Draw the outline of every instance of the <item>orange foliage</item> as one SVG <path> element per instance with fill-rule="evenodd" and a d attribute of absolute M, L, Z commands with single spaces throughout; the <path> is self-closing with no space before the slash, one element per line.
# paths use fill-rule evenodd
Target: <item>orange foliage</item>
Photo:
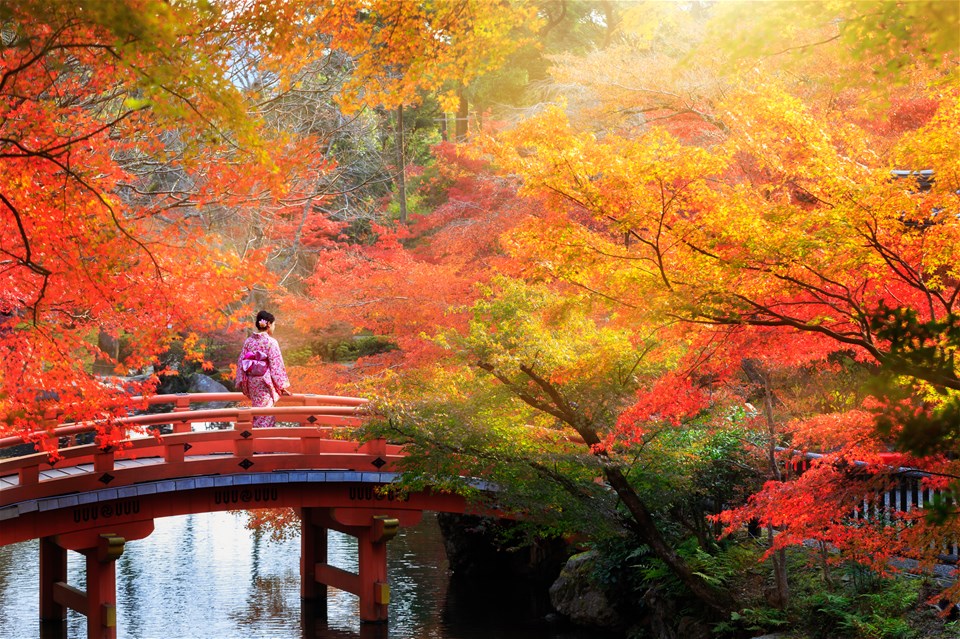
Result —
<path fill-rule="evenodd" d="M 429 215 L 413 219 L 409 228 L 374 225 L 376 240 L 370 244 L 340 244 L 320 253 L 315 271 L 307 281 L 309 288 L 306 298 L 291 298 L 285 304 L 297 317 L 297 325 L 306 330 L 341 323 L 394 339 L 401 350 L 363 359 L 341 373 L 355 378 L 359 371 L 366 375 L 404 363 L 425 363 L 437 359 L 444 351 L 430 340 L 442 328 L 466 328 L 467 309 L 480 293 L 478 285 L 488 281 L 496 271 L 510 268 L 496 238 L 515 225 L 529 211 L 530 203 L 516 197 L 508 182 L 476 171 L 476 163 L 451 153 L 447 146 L 438 150 L 441 169 L 452 181 L 446 201 Z"/>
<path fill-rule="evenodd" d="M 439 93 L 447 111 L 455 111 L 456 89 L 471 82 L 483 73 L 498 68 L 513 51 L 527 44 L 538 23 L 535 4 L 515 1 L 501 2 L 493 12 L 484 0 L 435 0 L 431 2 L 396 2 L 392 0 L 349 0 L 320 4 L 314 22 L 320 30 L 331 34 L 331 48 L 342 50 L 354 57 L 356 68 L 340 99 L 345 111 L 352 111 L 364 104 L 389 108 L 420 103 L 422 93 Z"/>

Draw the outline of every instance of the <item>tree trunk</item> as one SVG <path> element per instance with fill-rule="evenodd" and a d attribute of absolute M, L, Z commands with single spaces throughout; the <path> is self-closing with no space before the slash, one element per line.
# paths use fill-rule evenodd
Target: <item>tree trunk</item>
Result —
<path fill-rule="evenodd" d="M 780 609 L 785 609 L 789 601 L 789 586 L 786 561 L 786 550 L 781 548 L 772 555 L 771 560 L 773 564 L 775 593 L 773 604 Z M 772 526 L 767 525 L 768 543 L 771 547 L 773 543 L 774 531 Z"/>
<path fill-rule="evenodd" d="M 694 594 L 702 602 L 725 616 L 736 609 L 736 603 L 729 593 L 715 588 L 693 572 L 685 562 L 666 541 L 657 527 L 649 511 L 618 467 L 608 466 L 604 470 L 608 482 L 630 512 L 637 525 L 642 539 L 670 569 Z"/>
<path fill-rule="evenodd" d="M 770 385 L 769 377 L 756 360 L 746 359 L 742 363 L 742 367 L 751 382 L 761 387 L 763 394 L 763 411 L 768 430 L 767 448 L 767 459 L 771 477 L 777 481 L 783 481 L 783 476 L 776 458 L 777 433 L 776 422 L 774 414 L 774 395 Z M 785 608 L 789 600 L 789 586 L 786 563 L 786 552 L 782 549 L 772 554 L 771 559 L 773 565 L 775 593 L 775 605 L 781 609 Z M 774 540 L 774 530 L 772 526 L 767 525 L 768 547 L 772 547 Z"/>
<path fill-rule="evenodd" d="M 456 116 L 455 137 L 457 142 L 463 142 L 467 139 L 468 127 L 469 104 L 461 88 L 458 95 L 459 99 L 459 104 Z"/>
<path fill-rule="evenodd" d="M 397 109 L 397 198 L 400 202 L 400 224 L 407 224 L 407 159 L 403 149 L 404 145 L 403 132 L 403 105 L 401 104 Z"/>
<path fill-rule="evenodd" d="M 641 539 L 693 593 L 702 603 L 713 609 L 725 618 L 737 608 L 736 601 L 728 592 L 715 588 L 694 572 L 667 542 L 658 528 L 650 511 L 616 464 L 609 456 L 602 452 L 597 454 L 604 460 L 603 471 L 608 483 L 629 511 Z M 520 365 L 520 370 L 545 392 L 551 403 L 537 399 L 523 387 L 516 384 L 507 376 L 502 374 L 491 363 L 477 362 L 479 367 L 490 372 L 515 392 L 519 398 L 532 406 L 564 421 L 578 433 L 591 450 L 601 443 L 597 429 L 590 420 L 577 411 L 576 405 L 568 401 L 560 390 L 549 380 L 539 375 L 532 366 Z"/>
<path fill-rule="evenodd" d="M 603 42 L 600 48 L 606 49 L 610 46 L 618 29 L 620 24 L 614 4 L 608 0 L 602 0 L 601 5 L 601 9 L 604 15 L 606 28 Z"/>
<path fill-rule="evenodd" d="M 99 375 L 114 375 L 116 363 L 119 358 L 119 340 L 101 330 L 98 335 L 98 347 L 103 356 L 97 356 L 93 365 L 93 373 Z"/>
<path fill-rule="evenodd" d="M 399 205 L 399 221 L 401 225 L 407 224 L 407 202 L 405 176 L 405 158 L 404 145 L 405 147 L 403 120 L 403 105 L 397 107 L 397 126 L 396 128 L 398 164 L 397 181 L 397 186 Z"/>

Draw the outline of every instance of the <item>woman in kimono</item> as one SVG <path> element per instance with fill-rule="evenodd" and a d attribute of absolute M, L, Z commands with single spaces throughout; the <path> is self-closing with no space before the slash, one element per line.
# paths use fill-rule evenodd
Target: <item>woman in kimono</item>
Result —
<path fill-rule="evenodd" d="M 277 340 L 272 336 L 275 324 L 275 317 L 267 311 L 260 311 L 256 317 L 255 324 L 257 332 L 247 338 L 243 345 L 237 367 L 236 387 L 251 400 L 254 407 L 272 407 L 281 395 L 289 395 L 290 383 L 285 369 L 281 352 Z M 275 422 L 275 416 L 254 416 L 253 421 L 253 428 L 261 428 L 272 427 Z"/>

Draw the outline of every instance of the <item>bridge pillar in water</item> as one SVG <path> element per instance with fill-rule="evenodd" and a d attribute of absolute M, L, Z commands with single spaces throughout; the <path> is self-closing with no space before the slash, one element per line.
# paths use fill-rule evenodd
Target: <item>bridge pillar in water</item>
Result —
<path fill-rule="evenodd" d="M 387 542 L 395 536 L 401 525 L 415 525 L 423 514 L 419 512 L 385 513 L 377 510 L 358 508 L 302 508 L 301 513 L 301 594 L 304 599 L 313 600 L 325 596 L 327 585 L 357 595 L 359 599 L 359 614 L 361 622 L 374 623 L 387 621 L 390 589 L 387 577 Z M 356 537 L 358 541 L 358 573 L 350 573 L 327 563 L 327 529 L 335 530 Z"/>
<path fill-rule="evenodd" d="M 300 560 L 301 578 L 301 600 L 314 601 L 325 605 L 327 592 L 326 585 L 319 583 L 315 577 L 315 568 L 318 564 L 327 565 L 327 528 L 314 522 L 313 508 L 302 508 L 299 513 L 301 518 L 301 556 Z"/>
<path fill-rule="evenodd" d="M 54 599 L 55 584 L 67 582 L 67 549 L 57 545 L 54 539 L 50 537 L 44 537 L 39 540 L 40 596 L 40 609 L 41 637 L 66 637 L 66 625 L 67 608 Z"/>
<path fill-rule="evenodd" d="M 90 530 L 40 539 L 40 611 L 41 631 L 42 637 L 65 636 L 66 608 L 74 609 L 87 617 L 87 638 L 92 639 L 116 639 L 116 577 L 115 562 L 122 555 L 126 541 L 144 538 L 153 531 L 153 520 L 116 526 L 108 532 Z M 74 550 L 84 555 L 86 562 L 86 592 L 67 584 L 67 550 Z"/>

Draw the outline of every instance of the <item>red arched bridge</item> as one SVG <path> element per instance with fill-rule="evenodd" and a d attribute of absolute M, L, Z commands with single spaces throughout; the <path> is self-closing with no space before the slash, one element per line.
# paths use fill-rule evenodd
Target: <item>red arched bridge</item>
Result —
<path fill-rule="evenodd" d="M 462 497 L 427 491 L 394 498 L 379 489 L 396 479 L 396 465 L 403 455 L 401 448 L 381 439 L 360 443 L 349 438 L 349 429 L 363 422 L 364 399 L 315 395 L 289 395 L 273 408 L 241 407 L 204 409 L 192 404 L 244 401 L 239 393 L 159 395 L 145 400 L 148 405 L 174 405 L 171 412 L 145 414 L 118 420 L 145 433 L 105 448 L 76 442 L 96 430 L 96 424 L 74 424 L 51 430 L 49 436 L 60 440 L 60 458 L 54 461 L 44 452 L 0 459 L 0 545 L 39 538 L 40 623 L 63 624 L 69 607 L 87 616 L 88 637 L 116 637 L 116 601 L 115 560 L 122 554 L 125 542 L 149 536 L 155 518 L 223 510 L 294 507 L 301 515 L 301 596 L 308 600 L 324 597 L 327 585 L 358 595 L 361 621 L 386 621 L 390 593 L 386 570 L 386 544 L 401 526 L 416 525 L 424 511 L 464 512 L 466 505 Z M 359 573 L 348 572 L 327 564 L 326 529 L 347 533 L 358 539 Z M 82 553 L 86 559 L 86 591 L 67 584 L 67 549 Z M 271 414 L 279 419 L 277 427 L 252 429 L 252 417 Z M 24 444 L 21 437 L 0 438 L 0 449 Z M 195 423 L 218 424 L 223 428 L 194 430 Z M 172 432 L 161 434 L 160 425 L 172 425 Z"/>

